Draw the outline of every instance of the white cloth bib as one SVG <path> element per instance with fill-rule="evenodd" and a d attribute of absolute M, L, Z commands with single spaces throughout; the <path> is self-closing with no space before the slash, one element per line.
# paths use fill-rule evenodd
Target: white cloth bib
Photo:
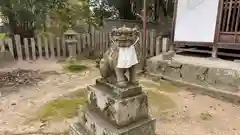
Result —
<path fill-rule="evenodd" d="M 119 47 L 119 52 L 118 59 L 117 68 L 129 68 L 134 65 L 138 64 L 137 54 L 136 53 L 134 45 L 129 46 L 131 47 Z"/>

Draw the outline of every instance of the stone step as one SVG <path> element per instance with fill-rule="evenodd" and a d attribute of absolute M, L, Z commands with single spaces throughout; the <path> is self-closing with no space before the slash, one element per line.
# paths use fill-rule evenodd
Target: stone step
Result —
<path fill-rule="evenodd" d="M 89 135 L 155 135 L 155 126 L 156 120 L 152 118 L 149 118 L 138 121 L 130 125 L 119 129 L 107 121 L 106 121 L 99 116 L 96 112 L 87 110 L 89 111 L 86 111 L 84 119 L 86 119 L 80 124 L 82 125 L 76 124 L 74 124 L 70 126 L 70 135 L 86 135 L 87 132 L 85 131 L 88 131 Z M 85 130 L 82 129 L 82 127 L 85 127 Z"/>
<path fill-rule="evenodd" d="M 96 85 L 98 85 L 106 88 L 104 88 L 104 89 L 109 92 L 121 98 L 129 97 L 130 96 L 134 96 L 139 94 L 142 93 L 142 89 L 141 86 L 137 85 L 138 86 L 130 86 L 126 88 L 121 88 L 107 82 L 101 79 L 97 79 L 96 81 Z"/>
<path fill-rule="evenodd" d="M 140 119 L 147 118 L 148 116 L 148 99 L 147 94 L 142 92 L 142 93 L 135 96 L 124 98 L 120 98 L 111 94 L 104 90 L 104 88 L 96 85 L 92 85 L 94 86 L 89 86 L 88 103 L 90 109 L 95 111 L 99 113 L 102 117 L 110 122 L 115 125 L 119 126 L 119 127 L 128 125 Z"/>

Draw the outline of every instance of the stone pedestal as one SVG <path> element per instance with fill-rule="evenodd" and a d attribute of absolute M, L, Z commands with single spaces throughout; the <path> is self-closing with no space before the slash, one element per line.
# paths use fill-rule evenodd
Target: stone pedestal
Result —
<path fill-rule="evenodd" d="M 155 119 L 151 118 L 148 114 L 148 100 L 147 95 L 143 92 L 141 86 L 130 86 L 127 88 L 119 88 L 111 84 L 105 82 L 101 80 L 97 80 L 96 84 L 88 87 L 89 92 L 88 93 L 88 103 L 83 112 L 81 110 L 79 113 L 79 122 L 74 124 L 70 125 L 70 132 L 69 130 L 70 135 L 155 135 Z"/>

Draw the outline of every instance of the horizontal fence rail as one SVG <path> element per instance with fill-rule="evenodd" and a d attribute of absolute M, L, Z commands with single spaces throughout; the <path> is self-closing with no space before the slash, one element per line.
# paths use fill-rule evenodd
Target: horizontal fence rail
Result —
<path fill-rule="evenodd" d="M 16 35 L 12 38 L 8 38 L 0 39 L 0 52 L 9 52 L 13 56 L 15 60 L 27 60 L 48 59 L 52 59 L 67 58 L 69 55 L 69 51 L 64 37 L 58 37 L 49 34 L 48 36 L 38 36 L 34 38 L 26 38 L 22 39 L 19 35 Z M 110 33 L 98 31 L 95 30 L 90 33 L 79 34 L 77 35 L 76 54 L 78 55 L 82 55 L 86 57 L 101 57 L 104 53 L 110 46 L 111 42 L 110 37 Z M 140 38 L 139 43 L 136 47 L 136 50 L 141 59 L 146 59 L 157 55 L 163 52 L 167 52 L 169 48 L 169 37 L 164 37 L 160 34 L 157 33 L 153 30 L 147 31 L 147 35 L 145 47 L 143 41 L 143 32 L 140 32 L 139 35 Z"/>

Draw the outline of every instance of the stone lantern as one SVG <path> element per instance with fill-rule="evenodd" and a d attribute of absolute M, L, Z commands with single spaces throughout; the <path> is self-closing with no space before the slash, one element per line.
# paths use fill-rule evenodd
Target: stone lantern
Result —
<path fill-rule="evenodd" d="M 66 44 L 68 48 L 69 52 L 69 58 L 67 59 L 72 60 L 76 60 L 76 48 L 77 44 L 78 40 L 77 42 L 77 37 L 78 33 L 74 31 L 70 26 L 67 31 L 64 33 L 65 41 Z"/>

